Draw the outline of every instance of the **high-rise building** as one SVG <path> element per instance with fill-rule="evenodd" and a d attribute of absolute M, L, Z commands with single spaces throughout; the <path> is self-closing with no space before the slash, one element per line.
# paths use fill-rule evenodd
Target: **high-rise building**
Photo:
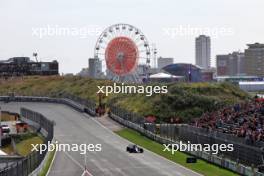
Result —
<path fill-rule="evenodd" d="M 229 55 L 217 55 L 216 58 L 217 75 L 218 76 L 228 76 L 229 74 L 229 69 L 228 65 L 229 59 Z"/>
<path fill-rule="evenodd" d="M 245 62 L 246 68 L 245 66 L 245 71 L 248 76 L 259 76 L 264 77 L 264 44 L 256 43 L 254 44 L 248 44 L 248 46 L 249 48 L 245 50 Z"/>
<path fill-rule="evenodd" d="M 89 76 L 93 78 L 100 78 L 100 77 L 102 74 L 102 62 L 103 61 L 99 60 L 99 58 L 90 58 L 89 61 Z"/>
<path fill-rule="evenodd" d="M 234 52 L 226 55 L 217 55 L 216 57 L 217 75 L 218 76 L 238 76 L 245 75 L 245 60 L 244 53 L 238 52 Z"/>
<path fill-rule="evenodd" d="M 168 65 L 173 64 L 174 59 L 172 58 L 167 58 L 159 57 L 158 60 L 158 69 L 161 69 Z"/>
<path fill-rule="evenodd" d="M 197 65 L 205 69 L 209 69 L 211 65 L 211 41 L 209 36 L 201 35 L 200 36 L 196 38 L 195 43 L 195 51 L 196 65 Z"/>

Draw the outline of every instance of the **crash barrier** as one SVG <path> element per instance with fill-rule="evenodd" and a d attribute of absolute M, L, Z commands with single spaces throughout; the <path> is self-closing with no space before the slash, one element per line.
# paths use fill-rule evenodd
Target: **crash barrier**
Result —
<path fill-rule="evenodd" d="M 227 141 L 231 141 L 235 143 L 244 144 L 252 146 L 259 148 L 264 146 L 264 142 L 262 141 L 256 141 L 254 142 L 245 138 L 240 137 L 236 137 L 236 136 L 229 133 L 225 133 L 218 131 L 214 130 L 214 131 L 204 128 L 200 128 L 188 125 L 178 125 L 165 123 L 160 125 L 165 128 L 163 128 L 165 133 L 164 135 L 166 135 L 169 137 L 173 137 L 174 135 L 173 131 L 177 132 L 179 130 L 176 130 L 179 128 L 192 132 L 193 131 L 200 134 L 208 134 L 209 131 L 212 135 L 213 133 L 215 137 L 223 139 Z M 177 128 L 177 129 L 173 130 L 176 126 Z"/>
<path fill-rule="evenodd" d="M 186 141 L 193 138 L 184 136 L 180 137 L 178 135 L 184 134 L 184 132 L 171 132 L 175 137 L 164 135 L 164 126 L 160 130 L 162 135 L 159 135 L 156 130 L 153 130 L 153 127 L 150 127 L 153 131 L 148 130 L 148 124 L 144 124 L 144 118 L 127 111 L 118 107 L 110 106 L 111 114 L 110 112 L 110 117 L 114 120 L 125 126 L 135 130 L 147 137 L 162 144 L 179 144 L 179 140 Z M 201 151 L 186 151 L 185 153 L 189 154 L 202 159 L 219 166 L 233 171 L 242 175 L 251 176 L 253 175 L 258 176 L 264 176 L 264 174 L 257 171 L 257 169 L 250 165 L 250 167 L 243 164 L 239 160 L 233 161 L 223 155 L 216 155 L 209 153 Z M 207 141 L 209 140 L 209 144 L 216 142 L 213 135 L 211 136 L 205 136 L 204 134 L 203 138 Z M 199 136 L 195 139 L 202 139 L 201 135 L 194 132 L 193 134 Z M 244 152 L 246 153 L 240 154 L 244 156 L 242 157 L 252 154 Z M 183 131 L 186 126 L 182 126 L 181 129 Z M 240 147 L 238 143 L 235 147 L 237 148 Z M 200 141 L 196 140 L 197 143 L 201 143 Z M 189 127 L 189 130 L 191 130 L 193 127 Z M 239 156 L 239 153 L 234 154 Z M 232 143 L 232 141 L 228 141 L 228 142 Z M 189 133 L 190 131 L 185 130 Z M 227 143 L 225 140 L 224 143 Z"/>
<path fill-rule="evenodd" d="M 34 151 L 29 154 L 29 155 L 18 161 L 16 161 L 1 170 L 0 171 L 0 176 L 27 176 L 34 172 L 37 167 L 41 164 L 44 159 L 46 155 L 47 151 L 40 153 L 38 151 Z M 52 141 L 54 132 L 54 124 L 53 122 L 49 120 L 41 114 L 24 108 L 21 108 L 21 116 L 29 122 L 30 121 L 34 124 L 39 124 L 39 127 L 44 130 L 43 131 L 47 132 L 46 136 L 43 143 L 47 144 L 48 146 L 48 141 Z"/>
<path fill-rule="evenodd" d="M 0 160 L 2 165 L 6 165 L 0 168 L 7 167 L 9 166 L 7 165 L 12 165 L 12 162 L 21 160 L 22 158 L 23 160 L 23 156 L 18 156 L 14 155 L 16 156 L 10 155 L 1 155 L 1 159 Z"/>
<path fill-rule="evenodd" d="M 72 95 L 64 94 L 57 94 L 59 95 L 54 95 L 54 97 L 53 98 L 49 97 L 28 96 L 0 96 L 0 101 L 7 102 L 13 101 L 18 102 L 44 102 L 53 103 L 64 104 L 73 108 L 78 111 L 83 112 L 85 112 L 91 115 L 91 116 L 95 116 L 95 114 L 96 104 L 92 101 L 80 98 Z"/>
<path fill-rule="evenodd" d="M 39 113 L 25 108 L 21 108 L 20 112 L 21 116 L 21 118 L 30 124 L 33 124 L 34 127 L 45 136 L 49 139 L 51 138 L 52 140 L 53 136 L 53 131 L 54 122 L 47 119 L 46 117 Z M 51 134 L 52 136 L 50 136 Z"/>
<path fill-rule="evenodd" d="M 52 94 L 51 97 L 60 98 L 68 100 L 70 100 L 70 103 L 76 103 L 82 106 L 83 106 L 83 111 L 93 116 L 97 115 L 96 114 L 96 103 L 94 101 L 82 98 L 79 97 L 68 93 L 62 92 L 63 93 Z"/>
<path fill-rule="evenodd" d="M 248 145 L 243 142 L 246 141 L 242 138 L 238 138 L 234 136 L 229 134 L 225 134 L 217 131 L 211 131 L 207 129 L 194 127 L 194 126 L 185 125 L 165 124 L 160 124 L 160 137 L 168 138 L 174 141 L 183 141 L 187 143 L 189 141 L 194 144 L 210 144 L 211 146 L 214 144 L 233 144 L 235 150 L 231 152 L 220 152 L 219 150 L 219 155 L 223 155 L 226 157 L 243 164 L 251 166 L 252 165 L 257 166 L 262 165 L 263 161 L 262 159 L 264 153 L 262 148 L 251 145 Z"/>

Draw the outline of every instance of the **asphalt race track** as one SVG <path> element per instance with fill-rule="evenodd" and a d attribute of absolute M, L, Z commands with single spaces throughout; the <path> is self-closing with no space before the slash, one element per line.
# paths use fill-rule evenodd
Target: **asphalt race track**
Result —
<path fill-rule="evenodd" d="M 102 144 L 102 152 L 88 152 L 86 155 L 82 155 L 78 152 L 57 152 L 53 165 L 49 173 L 49 176 L 81 176 L 84 172 L 85 164 L 90 176 L 196 176 L 201 174 L 196 173 L 177 164 L 171 162 L 146 150 L 143 154 L 130 154 L 125 151 L 126 147 L 130 142 L 116 135 L 102 125 L 94 118 L 90 117 L 87 115 L 76 111 L 67 106 L 63 105 L 44 103 L 29 103 L 13 102 L 11 103 L 1 103 L 2 110 L 6 110 L 15 112 L 19 112 L 22 106 L 41 113 L 50 119 L 54 120 L 56 122 L 55 131 L 55 139 L 64 144 Z"/>

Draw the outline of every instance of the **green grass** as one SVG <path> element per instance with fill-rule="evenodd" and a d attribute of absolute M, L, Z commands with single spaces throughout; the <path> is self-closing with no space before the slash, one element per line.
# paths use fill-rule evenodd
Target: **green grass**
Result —
<path fill-rule="evenodd" d="M 116 132 L 118 135 L 130 141 L 147 149 L 174 162 L 199 173 L 208 176 L 236 176 L 237 174 L 214 165 L 202 160 L 198 160 L 197 163 L 193 164 L 187 164 L 185 159 L 189 156 L 187 154 L 180 152 L 176 152 L 173 156 L 169 151 L 163 152 L 164 147 L 160 144 L 147 138 L 143 136 L 139 133 L 133 130 L 129 129 L 123 129 L 121 130 Z"/>
<path fill-rule="evenodd" d="M 15 140 L 16 145 L 17 153 L 22 156 L 27 156 L 30 152 L 31 154 L 32 145 L 30 144 L 39 144 L 43 143 L 43 138 L 42 136 L 37 134 L 38 133 L 34 133 L 26 132 L 28 133 L 20 134 L 13 134 L 12 136 Z M 15 151 L 11 144 L 10 144 L 3 147 L 1 147 L 1 151 L 2 150 L 6 153 L 10 155 L 15 154 Z"/>
<path fill-rule="evenodd" d="M 14 154 L 14 150 L 11 144 L 7 145 L 3 147 L 1 147 L 1 150 L 7 154 L 9 155 Z"/>
<path fill-rule="evenodd" d="M 46 175 L 48 171 L 51 166 L 51 164 L 55 154 L 55 150 L 52 151 L 47 154 L 49 155 L 47 160 L 46 161 L 46 162 L 40 173 L 39 172 L 38 176 L 46 176 Z"/>
<path fill-rule="evenodd" d="M 20 154 L 22 156 L 26 156 L 30 153 L 31 153 L 32 148 L 33 148 L 31 144 L 39 144 L 43 143 L 43 138 L 39 136 L 37 136 L 23 140 L 20 142 L 16 144 L 16 146 L 18 154 Z"/>

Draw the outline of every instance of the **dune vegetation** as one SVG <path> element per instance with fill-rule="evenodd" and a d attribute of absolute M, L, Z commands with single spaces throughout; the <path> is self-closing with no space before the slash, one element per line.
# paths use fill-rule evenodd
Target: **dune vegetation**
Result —
<path fill-rule="evenodd" d="M 103 99 L 104 102 L 113 104 L 144 116 L 149 115 L 154 115 L 161 119 L 173 117 L 181 117 L 185 122 L 195 117 L 199 117 L 203 112 L 212 111 L 218 108 L 247 100 L 250 96 L 245 92 L 233 85 L 226 83 L 173 83 L 167 84 L 168 88 L 168 93 L 164 94 L 154 94 L 151 96 L 146 96 L 142 94 L 111 94 Z M 74 76 L 31 76 L 12 80 L 2 81 L 0 85 L 0 94 L 5 95 L 13 91 L 17 95 L 29 95 L 52 96 L 63 93 L 67 93 L 98 102 L 98 94 L 97 96 L 98 86 L 107 85 L 112 85 L 113 82 L 106 80 L 99 80 L 87 78 L 83 78 Z"/>

